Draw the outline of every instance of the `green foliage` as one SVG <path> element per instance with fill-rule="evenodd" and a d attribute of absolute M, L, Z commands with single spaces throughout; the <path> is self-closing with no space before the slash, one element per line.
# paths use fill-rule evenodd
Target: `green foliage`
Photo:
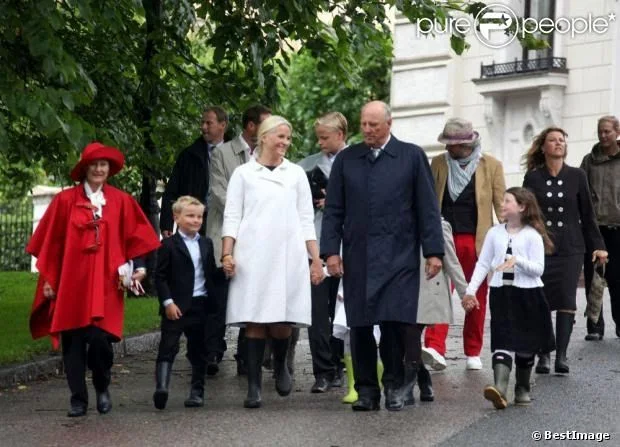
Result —
<path fill-rule="evenodd" d="M 111 2 L 96 0 L 4 0 L 0 22 L 0 161 L 12 167 L 0 173 L 0 178 L 19 179 L 15 190 L 25 189 L 39 178 L 41 168 L 57 183 L 69 184 L 68 173 L 87 141 L 98 140 L 121 148 L 134 172 L 124 172 L 118 179 L 126 189 L 141 186 L 147 192 L 143 207 L 152 201 L 155 180 L 167 177 L 178 151 L 196 137 L 200 113 L 205 104 L 221 104 L 235 117 L 251 103 L 265 103 L 277 110 L 280 103 L 279 77 L 286 79 L 294 48 L 313 58 L 317 76 L 328 78 L 348 92 L 364 86 L 355 98 L 382 95 L 385 70 L 378 72 L 379 82 L 365 67 L 364 47 L 384 60 L 385 40 L 389 34 L 388 9 L 394 7 L 411 21 L 426 17 L 444 23 L 451 14 L 461 11 L 472 13 L 481 3 L 429 0 L 242 0 L 208 1 L 118 0 Z M 468 48 L 462 36 L 452 36 L 452 46 L 458 54 Z M 334 92 L 317 78 L 315 94 Z M 292 110 L 291 95 L 282 99 L 282 109 Z M 296 117 L 305 133 L 308 117 Z M 325 17 L 332 17 L 331 25 L 324 22 Z"/>
<path fill-rule="evenodd" d="M 304 51 L 292 57 L 290 66 L 280 86 L 281 105 L 279 111 L 291 121 L 294 129 L 293 142 L 290 152 L 291 159 L 300 159 L 318 150 L 313 124 L 317 117 L 327 112 L 338 111 L 344 114 L 349 124 L 349 142 L 353 143 L 361 141 L 359 116 L 361 107 L 368 101 L 376 99 L 389 102 L 389 93 L 392 53 L 392 40 L 390 34 L 383 34 L 376 40 L 356 42 L 352 45 L 351 58 L 357 62 L 348 66 L 347 80 L 341 79 L 338 73 L 321 66 L 323 60 L 312 56 L 310 52 Z"/>
<path fill-rule="evenodd" d="M 28 320 L 38 276 L 28 272 L 0 272 L 0 306 L 2 310 L 0 314 L 0 366 L 12 363 L 27 361 L 38 355 L 48 353 L 51 348 L 49 339 L 42 339 L 33 341 L 30 335 Z M 158 329 L 160 319 L 158 312 L 158 301 L 151 297 L 135 299 L 127 299 L 125 305 L 125 328 L 124 335 L 129 336 L 147 332 Z"/>

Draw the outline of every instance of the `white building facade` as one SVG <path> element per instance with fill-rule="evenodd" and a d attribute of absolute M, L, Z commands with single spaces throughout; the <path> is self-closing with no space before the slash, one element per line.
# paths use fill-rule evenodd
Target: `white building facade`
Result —
<path fill-rule="evenodd" d="M 391 105 L 393 109 L 393 131 L 398 137 L 422 146 L 431 158 L 444 149 L 436 140 L 447 119 L 456 116 L 470 120 L 481 135 L 483 151 L 498 157 L 504 164 L 507 186 L 520 186 L 524 172 L 520 164 L 535 135 L 548 126 L 561 126 L 568 134 L 568 164 L 578 166 L 597 140 L 596 124 L 599 116 L 620 114 L 620 38 L 618 30 L 620 7 L 616 0 L 499 0 L 485 3 L 506 6 L 517 15 L 548 24 L 550 18 L 560 25 L 560 30 L 540 36 L 548 40 L 551 48 L 537 51 L 524 50 L 517 39 L 500 48 L 492 48 L 472 31 L 466 38 L 471 47 L 460 56 L 451 51 L 449 34 L 438 34 L 434 37 L 425 37 L 416 26 L 403 17 L 397 17 L 394 32 L 394 55 L 391 94 Z M 508 38 L 501 30 L 490 36 L 500 44 Z"/>

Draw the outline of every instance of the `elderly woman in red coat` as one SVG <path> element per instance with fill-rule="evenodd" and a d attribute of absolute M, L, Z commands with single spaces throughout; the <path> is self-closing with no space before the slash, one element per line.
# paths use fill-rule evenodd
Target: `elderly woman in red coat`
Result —
<path fill-rule="evenodd" d="M 112 342 L 121 340 L 123 326 L 124 294 L 118 267 L 159 247 L 159 239 L 135 200 L 128 194 L 107 184 L 107 179 L 120 171 L 124 163 L 124 156 L 119 150 L 99 143 L 90 143 L 84 150 L 79 161 L 71 173 L 71 178 L 80 184 L 61 192 L 54 198 L 40 222 L 25 251 L 36 257 L 39 279 L 30 319 L 30 329 L 34 339 L 50 335 L 56 348 L 61 338 L 64 366 L 71 394 L 71 404 L 68 417 L 85 416 L 88 404 L 88 395 L 85 378 L 86 365 L 91 369 L 98 411 L 103 414 L 109 412 L 112 406 L 108 389 L 113 358 Z M 140 267 L 130 272 L 132 280 L 141 281 L 145 276 L 145 269 Z"/>

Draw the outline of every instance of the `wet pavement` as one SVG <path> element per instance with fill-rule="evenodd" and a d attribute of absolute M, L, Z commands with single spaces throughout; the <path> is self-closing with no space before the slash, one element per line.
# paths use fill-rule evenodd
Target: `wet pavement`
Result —
<path fill-rule="evenodd" d="M 608 445 L 620 445 L 620 340 L 614 336 L 611 315 L 606 311 L 608 325 L 606 338 L 599 342 L 584 342 L 585 320 L 579 312 L 569 351 L 571 374 L 564 376 L 550 375 L 536 376 L 532 391 L 533 403 L 528 407 L 511 407 L 497 412 L 482 396 L 482 388 L 492 381 L 488 337 L 485 341 L 482 371 L 465 371 L 461 339 L 463 312 L 455 305 L 457 324 L 450 328 L 446 371 L 432 373 L 436 402 L 420 403 L 401 412 L 355 413 L 340 401 L 346 388 L 335 388 L 324 394 L 309 394 L 313 379 L 307 337 L 304 330 L 297 352 L 294 391 L 286 399 L 277 395 L 269 371 L 264 372 L 262 409 L 246 410 L 242 405 L 247 390 L 246 378 L 236 377 L 232 351 L 227 352 L 218 375 L 207 379 L 205 408 L 187 409 L 182 406 L 189 388 L 190 368 L 183 355 L 179 355 L 174 367 L 170 397 L 166 411 L 157 411 L 152 404 L 155 352 L 148 352 L 116 359 L 111 387 L 114 408 L 108 415 L 99 415 L 94 408 L 94 393 L 91 386 L 91 403 L 87 417 L 67 419 L 68 391 L 64 378 L 55 378 L 0 390 L 0 446 L 274 446 L 399 446 L 447 445 L 456 446 L 549 444 L 554 445 L 583 444 L 569 439 L 581 436 L 577 431 L 593 438 L 608 433 L 611 439 L 601 442 Z M 579 308 L 584 309 L 583 289 L 579 290 Z M 537 443 L 535 431 L 539 431 L 543 440 Z M 512 398 L 514 375 L 510 386 Z M 543 439 L 556 436 L 556 441 Z"/>

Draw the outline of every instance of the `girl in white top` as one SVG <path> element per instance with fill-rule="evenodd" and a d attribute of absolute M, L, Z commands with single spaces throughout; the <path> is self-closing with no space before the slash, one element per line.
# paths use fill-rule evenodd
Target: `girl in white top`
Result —
<path fill-rule="evenodd" d="M 467 312 L 478 306 L 475 293 L 489 272 L 493 272 L 490 283 L 491 345 L 493 357 L 494 384 L 484 388 L 484 396 L 499 410 L 507 407 L 507 390 L 514 354 L 516 367 L 515 404 L 526 405 L 530 403 L 530 379 L 535 353 L 552 351 L 555 345 L 548 305 L 544 295 L 541 277 L 544 270 L 545 252 L 552 252 L 553 245 L 545 229 L 541 211 L 533 194 L 525 188 L 511 188 L 506 191 L 502 207 L 504 223 L 492 227 L 486 235 L 480 256 L 463 300 L 463 306 Z"/>

